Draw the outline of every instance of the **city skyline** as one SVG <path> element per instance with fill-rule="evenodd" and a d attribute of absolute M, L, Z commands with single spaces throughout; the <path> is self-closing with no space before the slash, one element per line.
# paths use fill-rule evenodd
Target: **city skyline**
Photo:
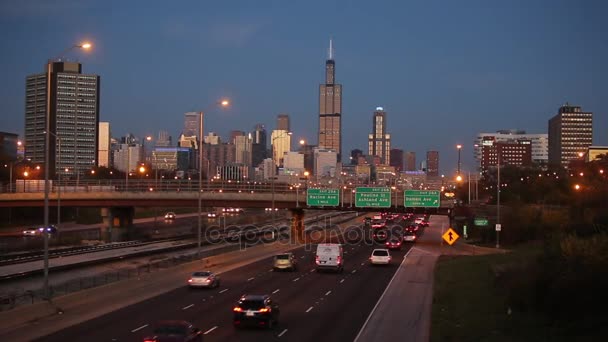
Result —
<path fill-rule="evenodd" d="M 195 20 L 189 13 L 152 8 L 134 21 L 141 28 L 122 36 L 122 27 L 132 20 L 137 9 L 134 5 L 125 6 L 122 16 L 112 18 L 112 25 L 105 19 L 88 14 L 109 12 L 112 4 L 92 1 L 73 8 L 61 1 L 49 10 L 58 20 L 52 24 L 38 21 L 40 14 L 18 3 L 1 4 L 3 63 L 11 66 L 0 84 L 2 105 L 1 129 L 23 136 L 24 76 L 40 71 L 46 60 L 75 43 L 89 37 L 95 47 L 86 54 L 70 54 L 65 57 L 80 60 L 87 72 L 102 76 L 100 120 L 110 122 L 115 137 L 132 131 L 138 136 L 153 135 L 163 128 L 176 138 L 183 126 L 183 112 L 207 110 L 205 130 L 218 132 L 222 136 L 235 129 L 249 130 L 255 123 L 271 124 L 278 113 L 290 112 L 295 139 L 303 138 L 312 144 L 316 143 L 318 86 L 328 39 L 332 36 L 336 44 L 335 57 L 340 64 L 339 78 L 347 94 L 343 102 L 343 156 L 354 147 L 365 150 L 368 112 L 377 106 L 382 106 L 392 113 L 393 146 L 422 156 L 429 150 L 438 150 L 442 156 L 441 173 L 455 170 L 456 144 L 463 144 L 463 167 L 474 167 L 472 147 L 477 133 L 512 128 L 524 129 L 531 134 L 547 132 L 547 122 L 560 106 L 568 102 L 595 113 L 593 145 L 608 145 L 607 103 L 603 100 L 606 70 L 600 63 L 608 54 L 599 32 L 605 25 L 599 16 L 605 4 L 530 4 L 521 12 L 521 5 L 481 6 L 398 4 L 361 5 L 356 8 L 342 8 L 339 4 L 327 3 L 328 9 L 339 9 L 350 15 L 330 27 L 318 27 L 298 18 L 284 22 L 285 13 L 301 12 L 303 19 L 311 17 L 320 3 L 286 5 L 275 7 L 242 5 L 237 15 L 220 14 L 206 26 L 212 34 L 199 38 L 199 44 L 194 44 L 196 23 L 210 15 L 204 12 Z M 231 98 L 234 107 L 225 113 L 209 107 L 221 95 Z M 371 31 L 358 25 L 367 16 L 385 18 Z M 178 62 L 166 70 L 148 71 L 168 59 Z M 216 4 L 214 10 L 227 13 L 234 5 Z M 270 11 L 274 18 L 284 18 L 266 24 L 264 11 Z M 277 89 L 271 96 L 257 89 Z M 333 11 L 329 10 L 318 19 L 328 19 Z M 272 29 L 286 23 L 283 33 Z M 204 64 L 192 56 L 205 55 Z M 423 30 L 413 28 L 422 23 L 421 27 L 437 26 Z M 70 18 L 69 24 L 60 22 L 63 16 Z M 411 21 L 404 20 L 394 21 L 405 15 Z M 278 83 L 288 87 L 272 88 Z M 261 78 L 263 69 L 270 70 Z M 562 48 L 565 41 L 570 49 Z M 129 44 L 141 40 L 143 44 Z"/>

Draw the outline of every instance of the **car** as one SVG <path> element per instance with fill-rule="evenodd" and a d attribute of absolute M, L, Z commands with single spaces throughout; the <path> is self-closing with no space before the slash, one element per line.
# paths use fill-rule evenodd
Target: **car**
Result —
<path fill-rule="evenodd" d="M 380 219 L 382 220 L 374 220 L 376 219 L 372 220 L 371 227 L 373 229 L 377 229 L 384 228 L 386 225 L 386 220 Z"/>
<path fill-rule="evenodd" d="M 296 271 L 297 269 L 297 260 L 294 254 L 292 253 L 282 253 L 274 256 L 274 260 L 273 269 L 276 270 L 285 270 Z"/>
<path fill-rule="evenodd" d="M 417 238 L 416 233 L 412 231 L 404 231 L 403 240 L 403 241 L 408 242 L 415 242 Z"/>
<path fill-rule="evenodd" d="M 172 220 L 176 219 L 176 214 L 173 212 L 167 212 L 164 217 L 166 221 L 167 220 Z"/>
<path fill-rule="evenodd" d="M 401 239 L 397 237 L 394 237 L 385 243 L 387 249 L 400 249 L 402 245 L 402 241 Z"/>
<path fill-rule="evenodd" d="M 191 274 L 190 278 L 188 280 L 188 286 L 191 288 L 198 288 L 202 287 L 207 288 L 215 288 L 220 286 L 220 277 L 212 272 L 208 271 L 199 271 Z"/>
<path fill-rule="evenodd" d="M 160 321 L 155 324 L 152 335 L 143 338 L 143 342 L 202 342 L 202 331 L 189 322 L 180 320 L 167 320 L 165 321 Z"/>
<path fill-rule="evenodd" d="M 280 310 L 278 304 L 273 301 L 269 295 L 255 295 L 243 295 L 236 304 L 233 309 L 233 323 L 234 327 L 239 328 L 249 324 L 256 326 L 272 329 L 279 321 Z"/>
<path fill-rule="evenodd" d="M 374 265 L 378 265 L 382 264 L 385 265 L 390 264 L 391 258 L 390 254 L 388 249 L 374 249 L 369 259 L 371 264 Z"/>
<path fill-rule="evenodd" d="M 315 257 L 316 271 L 327 270 L 331 270 L 339 272 L 343 272 L 344 263 L 343 256 L 343 249 L 342 245 L 333 243 L 324 243 L 319 245 L 318 243 Z"/>
<path fill-rule="evenodd" d="M 378 230 L 374 230 L 372 234 L 372 237 L 374 240 L 383 242 L 384 241 L 388 238 L 388 234 L 386 230 L 382 229 L 376 229 Z"/>
<path fill-rule="evenodd" d="M 420 227 L 420 225 L 416 224 L 412 224 L 407 226 L 404 228 L 404 231 L 414 232 L 415 233 L 419 231 Z"/>
<path fill-rule="evenodd" d="M 217 217 L 217 213 L 213 212 L 208 212 L 207 215 L 208 218 L 215 218 Z"/>
<path fill-rule="evenodd" d="M 45 229 L 44 227 L 39 227 L 35 228 L 32 228 L 23 230 L 22 234 L 27 237 L 34 236 L 40 236 L 44 233 Z M 53 225 L 51 225 L 46 228 L 46 232 L 50 235 L 53 235 L 57 233 L 57 228 Z"/>

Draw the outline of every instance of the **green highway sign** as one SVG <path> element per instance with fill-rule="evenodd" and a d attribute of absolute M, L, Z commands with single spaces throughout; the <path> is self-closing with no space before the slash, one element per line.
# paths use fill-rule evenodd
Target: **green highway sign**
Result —
<path fill-rule="evenodd" d="M 477 226 L 487 226 L 488 224 L 488 219 L 486 218 L 475 218 L 474 221 L 474 225 Z"/>
<path fill-rule="evenodd" d="M 307 191 L 307 206 L 339 206 L 339 189 L 322 189 L 309 188 Z"/>
<path fill-rule="evenodd" d="M 387 208 L 391 206 L 391 189 L 387 187 L 357 187 L 355 195 L 355 207 L 374 207 Z"/>
<path fill-rule="evenodd" d="M 405 190 L 404 195 L 404 203 L 405 207 L 440 207 L 440 196 L 441 192 L 437 190 Z"/>

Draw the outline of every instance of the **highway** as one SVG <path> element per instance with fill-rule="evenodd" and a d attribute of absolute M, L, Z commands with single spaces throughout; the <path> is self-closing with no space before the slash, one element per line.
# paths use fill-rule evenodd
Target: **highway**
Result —
<path fill-rule="evenodd" d="M 295 252 L 300 262 L 298 272 L 273 272 L 271 257 L 220 275 L 222 283 L 218 289 L 189 290 L 186 286 L 177 289 L 153 298 L 46 336 L 38 341 L 73 341 L 85 338 L 89 341 L 141 341 L 143 337 L 151 333 L 154 322 L 165 319 L 183 319 L 192 322 L 205 333 L 204 341 L 257 341 L 261 340 L 316 341 L 352 341 L 357 335 L 411 245 L 406 245 L 399 251 L 392 251 L 392 265 L 371 267 L 367 262 L 374 246 L 362 244 L 345 247 L 345 271 L 340 274 L 315 272 L 313 252 L 298 248 Z M 272 330 L 245 329 L 239 331 L 232 326 L 232 308 L 242 294 L 270 294 L 280 306 L 281 313 L 279 326 Z"/>

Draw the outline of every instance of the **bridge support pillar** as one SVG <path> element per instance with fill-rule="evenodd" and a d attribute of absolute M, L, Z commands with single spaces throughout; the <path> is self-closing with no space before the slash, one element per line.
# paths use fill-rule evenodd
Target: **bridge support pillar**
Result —
<path fill-rule="evenodd" d="M 121 241 L 129 237 L 132 229 L 133 229 L 134 207 L 114 207 L 110 208 L 101 208 L 102 224 L 100 232 L 100 239 L 107 242 L 114 242 Z"/>
<path fill-rule="evenodd" d="M 296 243 L 300 244 L 305 242 L 304 211 L 302 208 L 293 208 L 290 209 L 292 216 L 292 221 L 290 229 L 290 234 L 292 243 Z"/>

